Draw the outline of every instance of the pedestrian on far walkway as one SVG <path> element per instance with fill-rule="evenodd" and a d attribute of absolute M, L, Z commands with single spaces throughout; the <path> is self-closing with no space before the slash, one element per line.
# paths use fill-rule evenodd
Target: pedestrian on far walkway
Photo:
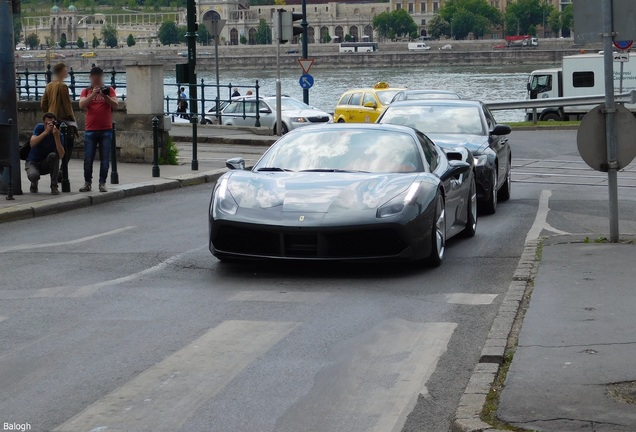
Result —
<path fill-rule="evenodd" d="M 241 96 L 241 95 L 238 89 L 236 88 L 235 87 L 231 96 L 232 97 L 237 97 Z"/>
<path fill-rule="evenodd" d="M 42 175 L 50 174 L 51 181 L 50 186 L 52 195 L 59 195 L 58 183 L 59 161 L 65 156 L 64 143 L 64 137 L 61 137 L 56 116 L 52 113 L 45 113 L 42 120 L 34 129 L 30 142 L 31 149 L 27 158 L 25 165 L 25 169 L 30 183 L 30 193 L 38 193 L 38 181 Z"/>
<path fill-rule="evenodd" d="M 111 146 L 113 137 L 112 124 L 113 120 L 112 111 L 118 107 L 116 92 L 112 87 L 103 85 L 103 70 L 98 67 L 93 67 L 90 72 L 90 86 L 82 91 L 79 104 L 80 109 L 86 109 L 86 123 L 84 139 L 84 175 L 85 183 L 79 192 L 89 192 L 92 188 L 93 164 L 97 147 L 99 146 L 100 167 L 99 178 L 99 192 L 107 192 L 105 185 L 109 168 Z"/>

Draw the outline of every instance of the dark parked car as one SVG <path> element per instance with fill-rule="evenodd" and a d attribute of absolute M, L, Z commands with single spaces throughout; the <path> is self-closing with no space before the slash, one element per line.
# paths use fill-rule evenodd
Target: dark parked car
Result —
<path fill-rule="evenodd" d="M 308 127 L 294 130 L 274 143 L 252 169 L 245 170 L 243 159 L 230 159 L 227 163 L 231 170 L 218 180 L 212 194 L 209 210 L 209 249 L 219 260 L 267 258 L 271 259 L 338 260 L 423 260 L 438 266 L 443 260 L 447 239 L 458 234 L 474 236 L 477 223 L 476 189 L 472 156 L 464 149 L 451 150 L 448 155 L 423 134 L 409 127 L 385 125 L 338 124 Z"/>
<path fill-rule="evenodd" d="M 392 103 L 384 112 L 377 122 L 384 124 L 396 124 L 410 126 L 424 133 L 438 145 L 447 148 L 465 147 L 472 153 L 476 162 L 477 194 L 482 209 L 487 213 L 495 213 L 498 202 L 509 200 L 511 192 L 511 151 L 508 139 L 511 130 L 509 126 L 497 123 L 489 109 L 482 102 L 465 100 L 432 100 L 408 101 Z"/>

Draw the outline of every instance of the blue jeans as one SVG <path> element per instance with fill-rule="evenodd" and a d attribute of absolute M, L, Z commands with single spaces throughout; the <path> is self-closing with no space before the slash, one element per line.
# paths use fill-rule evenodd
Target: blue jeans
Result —
<path fill-rule="evenodd" d="M 92 183 L 93 169 L 93 163 L 95 158 L 96 148 L 99 143 L 100 170 L 99 179 L 99 183 L 105 183 L 108 175 L 111 147 L 113 135 L 112 130 L 104 130 L 102 131 L 86 131 L 84 137 L 84 178 L 87 183 Z"/>

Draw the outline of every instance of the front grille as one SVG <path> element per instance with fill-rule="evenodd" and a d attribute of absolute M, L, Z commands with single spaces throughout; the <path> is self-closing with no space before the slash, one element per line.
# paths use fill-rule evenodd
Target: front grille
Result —
<path fill-rule="evenodd" d="M 322 258 L 326 259 L 386 257 L 398 255 L 408 246 L 393 229 L 383 227 L 350 231 L 341 229 L 300 229 L 275 227 L 264 230 L 234 226 L 222 225 L 213 240 L 214 248 L 222 252 L 261 256 L 297 258 Z"/>
<path fill-rule="evenodd" d="M 330 121 L 328 116 L 316 116 L 314 117 L 309 117 L 307 118 L 309 122 L 316 123 L 322 123 Z"/>

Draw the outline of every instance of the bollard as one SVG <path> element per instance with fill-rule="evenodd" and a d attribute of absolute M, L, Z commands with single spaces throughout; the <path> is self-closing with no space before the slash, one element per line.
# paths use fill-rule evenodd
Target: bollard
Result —
<path fill-rule="evenodd" d="M 68 169 L 68 163 L 71 156 L 72 149 L 70 149 L 68 144 L 69 140 L 69 130 L 68 125 L 63 121 L 60 126 L 60 133 L 64 140 L 64 146 L 65 154 L 61 162 L 62 180 L 61 182 L 62 192 L 68 193 L 72 191 L 71 190 Z"/>
<path fill-rule="evenodd" d="M 537 108 L 533 108 L 532 111 L 532 117 L 533 125 L 537 125 L 538 117 L 537 112 Z"/>
<path fill-rule="evenodd" d="M 160 169 L 158 164 L 159 162 L 159 143 L 158 134 L 159 120 L 156 116 L 152 118 L 153 138 L 153 158 L 152 177 L 160 177 Z"/>
<path fill-rule="evenodd" d="M 258 79 L 257 81 L 256 79 L 255 88 L 256 108 L 256 114 L 255 127 L 261 127 L 260 116 L 260 101 L 259 88 L 260 88 Z"/>
<path fill-rule="evenodd" d="M 111 184 L 119 184 L 119 179 L 117 167 L 117 161 L 116 138 L 116 122 L 112 122 L 112 131 L 111 156 L 111 173 L 110 177 L 111 181 Z"/>

